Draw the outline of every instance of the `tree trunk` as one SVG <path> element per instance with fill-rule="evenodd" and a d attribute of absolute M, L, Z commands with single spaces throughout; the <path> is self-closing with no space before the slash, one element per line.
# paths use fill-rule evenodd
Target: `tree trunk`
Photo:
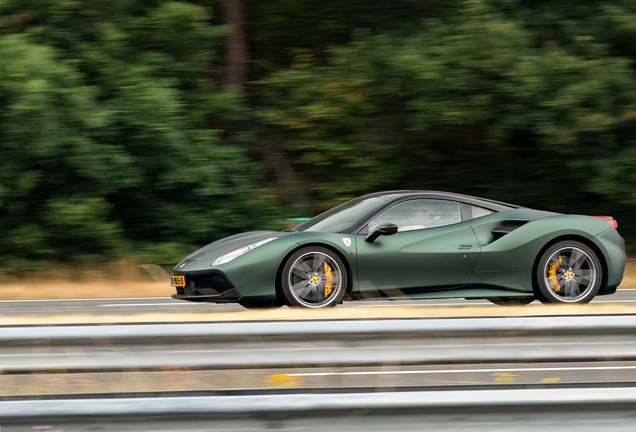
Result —
<path fill-rule="evenodd" d="M 230 32 L 226 37 L 226 79 L 229 84 L 237 84 L 241 85 L 247 81 L 247 59 L 248 61 L 245 25 L 245 9 L 244 0 L 222 0 L 223 16 L 224 24 L 232 26 Z"/>

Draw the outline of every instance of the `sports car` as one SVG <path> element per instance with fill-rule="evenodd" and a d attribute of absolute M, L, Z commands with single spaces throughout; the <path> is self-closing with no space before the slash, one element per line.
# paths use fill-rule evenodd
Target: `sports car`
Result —
<path fill-rule="evenodd" d="M 596 296 L 614 293 L 622 279 L 626 261 L 624 241 L 617 231 L 617 222 L 610 216 L 569 215 L 526 208 L 500 202 L 457 194 L 429 191 L 391 191 L 369 194 L 349 201 L 315 217 L 297 227 L 279 232 L 261 231 L 238 234 L 214 242 L 189 255 L 175 266 L 170 279 L 177 292 L 172 297 L 177 299 L 222 303 L 237 302 L 248 308 L 287 306 L 313 308 L 332 307 L 346 300 L 391 299 L 427 299 L 450 298 L 487 299 L 498 304 L 525 304 L 537 299 L 545 303 L 586 303 Z"/>

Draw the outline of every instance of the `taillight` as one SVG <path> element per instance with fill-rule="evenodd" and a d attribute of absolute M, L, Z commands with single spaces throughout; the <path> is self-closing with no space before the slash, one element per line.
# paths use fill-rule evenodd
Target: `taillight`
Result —
<path fill-rule="evenodd" d="M 597 215 L 598 216 L 593 216 L 595 217 L 602 218 L 607 222 L 614 228 L 616 229 L 618 228 L 618 224 L 616 220 L 612 217 L 611 216 Z"/>

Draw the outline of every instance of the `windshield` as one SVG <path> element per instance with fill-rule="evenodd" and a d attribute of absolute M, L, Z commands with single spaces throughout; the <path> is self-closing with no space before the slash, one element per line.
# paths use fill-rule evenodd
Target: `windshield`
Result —
<path fill-rule="evenodd" d="M 327 211 L 294 228 L 295 231 L 315 231 L 336 233 L 345 231 L 351 228 L 364 218 L 390 201 L 389 197 L 377 196 L 375 197 L 363 197 L 354 199 Z"/>

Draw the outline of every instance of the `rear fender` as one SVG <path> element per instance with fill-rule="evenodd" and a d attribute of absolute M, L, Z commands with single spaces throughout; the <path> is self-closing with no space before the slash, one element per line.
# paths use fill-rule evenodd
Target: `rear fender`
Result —
<path fill-rule="evenodd" d="M 496 239 L 486 244 L 481 244 L 481 253 L 475 272 L 490 271 L 531 270 L 536 258 L 546 244 L 550 243 L 558 237 L 571 236 L 577 236 L 586 239 L 591 239 L 608 230 L 609 225 L 604 220 L 587 216 L 559 215 L 530 221 L 500 238 Z M 488 227 L 472 226 L 480 240 L 485 238 L 483 230 L 490 228 L 490 223 Z"/>

